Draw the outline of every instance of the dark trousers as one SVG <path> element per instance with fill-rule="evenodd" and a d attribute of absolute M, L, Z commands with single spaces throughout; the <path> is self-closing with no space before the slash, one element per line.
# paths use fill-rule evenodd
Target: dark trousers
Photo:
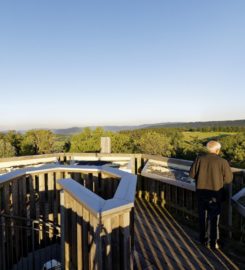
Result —
<path fill-rule="evenodd" d="M 213 194 L 209 194 L 206 192 L 199 192 L 201 191 L 197 192 L 198 206 L 199 221 L 200 233 L 199 239 L 201 243 L 205 243 L 210 242 L 211 245 L 215 245 L 216 242 L 219 238 L 219 230 L 218 228 L 219 224 L 219 220 L 221 209 L 221 202 L 217 196 L 213 196 Z"/>

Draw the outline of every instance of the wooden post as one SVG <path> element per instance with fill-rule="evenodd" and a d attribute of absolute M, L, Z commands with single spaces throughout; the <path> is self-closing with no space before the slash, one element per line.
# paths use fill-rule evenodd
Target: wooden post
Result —
<path fill-rule="evenodd" d="M 77 270 L 82 270 L 83 268 L 83 262 L 82 253 L 83 255 L 82 246 L 83 241 L 82 232 L 82 218 L 83 208 L 82 206 L 78 206 L 77 209 L 77 224 L 76 222 L 77 230 Z"/>
<path fill-rule="evenodd" d="M 83 208 L 83 214 L 82 231 L 82 235 L 83 243 L 82 241 L 83 248 L 82 246 L 83 254 L 83 265 L 84 269 L 89 269 L 89 251 L 88 247 L 91 243 L 91 239 L 89 239 L 88 228 L 89 230 L 89 214 L 88 210 L 84 207 Z"/>
<path fill-rule="evenodd" d="M 55 174 L 55 179 L 56 195 L 55 212 L 55 220 L 57 215 L 57 222 L 59 226 L 61 223 L 61 214 L 59 210 L 60 202 L 59 196 L 61 188 L 57 181 L 58 180 L 63 178 L 63 175 L 64 173 L 60 171 L 57 171 Z"/>
<path fill-rule="evenodd" d="M 54 220 L 54 191 L 55 193 L 54 184 L 54 172 L 49 172 L 48 175 L 48 204 L 49 208 L 48 215 L 48 220 L 50 220 L 53 224 Z M 53 227 L 49 227 L 49 238 L 52 239 L 54 235 L 54 229 Z"/>
<path fill-rule="evenodd" d="M 66 171 L 65 172 L 64 178 L 71 178 L 71 176 L 70 172 Z"/>
<path fill-rule="evenodd" d="M 72 228 L 69 228 L 70 218 L 69 214 L 70 208 L 69 194 L 68 196 L 67 192 L 64 197 L 64 207 L 65 211 L 64 220 L 65 224 L 64 229 L 65 236 L 64 253 L 64 266 L 65 270 L 70 270 L 70 248 L 71 242 L 70 244 L 71 239 L 70 234 L 71 233 L 70 230 Z"/>
<path fill-rule="evenodd" d="M 12 182 L 12 193 L 11 197 L 12 205 L 12 215 L 15 216 L 19 216 L 20 214 L 20 210 L 21 203 L 19 200 L 19 189 L 18 184 L 19 186 L 18 180 L 20 179 L 14 179 Z M 16 256 L 18 259 L 19 260 L 21 255 L 20 251 L 22 250 L 21 246 L 22 244 L 20 240 L 21 238 L 21 231 L 18 227 L 21 225 L 19 220 L 15 220 L 13 221 L 14 227 L 14 233 L 15 239 L 14 244 L 16 248 Z M 11 245 L 11 250 L 13 249 L 12 244 L 13 246 L 13 237 L 12 233 L 11 233 L 8 240 L 10 247 Z M 12 257 L 12 252 L 8 255 Z M 12 220 L 11 222 L 9 225 L 11 226 Z"/>
<path fill-rule="evenodd" d="M 161 207 L 163 207 L 164 208 L 166 203 L 165 198 L 165 191 L 163 190 L 161 190 Z"/>
<path fill-rule="evenodd" d="M 64 196 L 64 192 L 63 189 L 60 193 L 60 197 L 61 213 L 61 262 L 64 267 L 65 264 L 65 249 L 64 251 L 65 245 L 65 213 Z"/>
<path fill-rule="evenodd" d="M 229 184 L 228 187 L 228 218 L 229 234 L 229 239 L 232 239 L 232 231 L 230 229 L 232 226 L 232 207 L 231 203 L 232 191 L 232 184 Z"/>
<path fill-rule="evenodd" d="M 78 206 L 76 202 L 70 195 L 69 198 L 71 211 L 70 209 L 70 223 L 71 223 L 69 232 L 70 234 L 70 269 L 77 269 L 77 208 L 79 208 L 79 204 Z"/>
<path fill-rule="evenodd" d="M 136 174 L 140 174 L 141 172 L 142 167 L 143 163 L 143 160 L 141 155 L 137 157 L 137 163 Z"/>
<path fill-rule="evenodd" d="M 22 218 L 27 218 L 27 214 L 26 195 L 26 177 L 25 175 L 18 179 L 19 193 L 18 195 L 19 199 L 20 208 L 19 209 L 19 216 L 24 217 Z M 21 240 L 24 242 L 22 244 L 23 252 L 22 256 L 27 256 L 28 252 L 28 234 L 27 230 L 20 229 Z M 28 225 L 26 221 L 23 221 L 21 222 L 22 226 L 26 226 Z"/>
<path fill-rule="evenodd" d="M 45 209 L 44 205 L 45 201 L 45 177 L 43 173 L 41 173 L 37 176 L 39 176 L 39 208 L 40 214 L 39 218 L 43 218 L 44 221 L 45 219 Z M 43 225 L 43 224 L 39 226 L 40 231 L 39 234 L 39 245 L 44 240 L 45 236 L 45 229 Z"/>
<path fill-rule="evenodd" d="M 3 270 L 6 270 L 6 264 L 5 245 L 6 239 L 5 241 L 5 236 L 4 236 L 6 232 L 4 231 L 6 231 L 5 224 L 5 218 L 3 217 L 1 217 L 0 224 L 1 222 L 0 244 L 1 248 L 0 255 L 1 262 L 1 266 Z"/>
<path fill-rule="evenodd" d="M 135 157 L 131 157 L 131 161 L 130 159 L 131 165 L 131 170 L 132 174 L 136 174 L 137 172 L 137 163 L 136 165 L 137 159 Z"/>

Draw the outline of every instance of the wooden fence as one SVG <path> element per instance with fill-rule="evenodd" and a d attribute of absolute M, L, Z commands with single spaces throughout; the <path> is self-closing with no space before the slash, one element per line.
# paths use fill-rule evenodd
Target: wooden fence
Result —
<path fill-rule="evenodd" d="M 35 250 L 45 247 L 48 243 L 52 244 L 60 240 L 61 233 L 61 247 L 62 263 L 66 269 L 111 269 L 116 262 L 119 269 L 128 269 L 132 267 L 131 252 L 133 241 L 133 210 L 136 185 L 136 176 L 111 168 L 107 168 L 87 166 L 63 166 L 59 165 L 38 168 L 19 170 L 0 176 L 0 212 L 1 216 L 0 239 L 0 253 L 1 269 L 6 270 L 12 269 L 21 260 Z M 38 229 L 32 230 L 19 230 L 19 227 L 31 228 L 34 221 L 38 221 Z M 33 238 L 35 238 L 35 246 L 33 247 Z M 28 263 L 22 269 L 27 269 Z"/>

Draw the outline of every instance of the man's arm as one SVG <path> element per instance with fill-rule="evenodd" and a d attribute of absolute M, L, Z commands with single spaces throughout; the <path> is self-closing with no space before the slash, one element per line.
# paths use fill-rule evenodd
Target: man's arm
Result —
<path fill-rule="evenodd" d="M 190 169 L 189 176 L 194 179 L 197 180 L 197 174 L 199 165 L 199 161 L 198 156 L 195 161 L 193 163 Z"/>
<path fill-rule="evenodd" d="M 224 184 L 228 184 L 232 182 L 233 178 L 233 174 L 229 165 L 228 161 L 226 160 L 225 159 L 223 174 Z"/>

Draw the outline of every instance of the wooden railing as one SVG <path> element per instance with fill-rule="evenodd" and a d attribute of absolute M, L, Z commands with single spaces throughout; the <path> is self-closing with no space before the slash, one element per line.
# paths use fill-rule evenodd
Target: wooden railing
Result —
<path fill-rule="evenodd" d="M 130 193 L 130 199 L 126 199 L 128 192 L 135 188 L 128 189 L 127 182 L 121 179 L 131 179 L 130 182 L 135 183 L 135 176 L 115 171 L 109 168 L 105 169 L 100 167 L 88 167 L 81 170 L 74 166 L 62 166 L 58 165 L 50 167 L 19 170 L 0 176 L 0 210 L 1 214 L 15 215 L 36 220 L 40 218 L 44 221 L 50 221 L 59 227 L 63 227 L 62 241 L 64 248 L 62 254 L 66 269 L 81 269 L 81 265 L 88 267 L 101 268 L 113 268 L 117 269 L 130 267 L 130 261 L 128 255 L 133 245 L 133 208 L 134 192 Z M 164 181 L 151 175 L 145 176 L 144 167 L 150 159 L 175 165 L 188 170 L 192 162 L 146 155 L 118 154 L 73 154 L 67 153 L 54 155 L 59 161 L 64 162 L 76 160 L 104 160 L 108 161 L 129 160 L 133 174 L 138 174 L 137 196 L 167 208 L 177 219 L 191 225 L 197 225 L 197 208 L 195 186 L 171 181 Z M 229 197 L 223 207 L 221 225 L 223 237 L 232 238 L 237 243 L 245 243 L 245 220 L 233 207 Z M 5 232 L 0 233 L 0 246 L 4 247 L 10 256 L 20 259 L 20 254 L 13 248 L 16 242 L 18 247 L 18 233 L 8 230 L 6 235 Z M 229 190 L 230 196 L 245 186 L 245 170 L 233 168 L 234 180 L 232 186 Z M 46 241 L 56 238 L 57 233 L 51 231 L 47 234 L 37 232 L 35 236 L 40 246 Z M 20 162 L 30 165 L 33 161 L 37 163 L 49 161 L 53 155 L 33 157 L 32 161 L 28 161 L 28 156 Z M 17 159 L 4 159 L 3 167 L 9 165 L 14 166 Z M 88 202 L 77 195 L 78 192 L 93 199 Z M 118 248 L 118 243 L 125 245 L 125 249 Z M 5 260 L 6 267 L 1 269 L 11 269 Z M 29 242 L 30 235 L 23 235 Z M 60 204 L 61 188 L 63 192 L 62 199 Z M 6 221 L 2 215 L 2 221 L 6 226 Z M 114 207 L 104 208 L 108 204 Z M 11 245 L 10 238 L 15 240 Z M 83 256 L 79 256 L 81 248 Z M 120 203 L 125 203 L 125 209 Z M 94 207 L 96 201 L 98 208 Z M 16 225 L 22 224 L 16 221 Z M 4 260 L 0 257 L 0 262 Z M 133 176 L 134 180 L 129 177 Z"/>
<path fill-rule="evenodd" d="M 19 255 L 20 238 L 27 243 L 31 242 L 32 235 L 28 231 L 20 232 L 17 226 L 30 226 L 30 220 L 39 220 L 53 224 L 60 229 L 61 237 L 61 248 L 62 262 L 66 269 L 116 269 L 128 269 L 132 268 L 132 256 L 131 252 L 133 244 L 133 215 L 134 199 L 136 188 L 136 176 L 113 168 L 89 166 L 70 166 L 53 165 L 36 168 L 19 170 L 0 176 L 0 209 L 1 219 L 0 236 L 1 244 L 0 257 L 3 270 L 11 269 L 24 256 L 33 251 L 33 246 L 27 244 Z M 36 230 L 34 236 L 37 241 L 35 249 L 43 248 L 43 243 L 54 243 L 56 235 L 53 228 L 46 228 L 40 223 L 41 230 Z M 8 221 L 5 216 L 22 217 L 23 221 Z"/>
<path fill-rule="evenodd" d="M 141 161 L 142 155 L 140 154 L 133 154 L 115 153 L 111 154 L 91 153 L 52 153 L 54 154 L 37 155 L 29 156 L 25 156 L 6 158 L 0 158 L 0 174 L 5 173 L 14 168 L 20 168 L 28 166 L 35 166 L 40 164 L 44 164 L 58 162 L 62 164 L 71 164 L 75 161 L 102 161 L 119 163 L 128 163 L 129 167 L 131 168 L 131 172 L 135 174 L 139 169 L 141 165 Z"/>

